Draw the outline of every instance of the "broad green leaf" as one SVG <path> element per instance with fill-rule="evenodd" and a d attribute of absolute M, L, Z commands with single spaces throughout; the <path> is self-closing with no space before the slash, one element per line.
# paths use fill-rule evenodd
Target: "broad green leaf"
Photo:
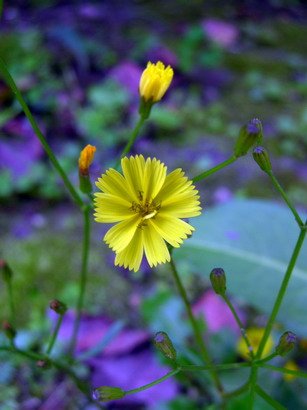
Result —
<path fill-rule="evenodd" d="M 267 314 L 270 313 L 293 250 L 299 234 L 299 229 L 290 211 L 285 207 L 269 201 L 253 200 L 235 200 L 225 204 L 207 210 L 198 218 L 193 221 L 196 231 L 183 247 L 174 252 L 174 256 L 178 263 L 179 271 L 192 271 L 209 279 L 209 274 L 213 267 L 223 267 L 227 276 L 227 289 L 229 294 Z M 307 238 L 301 251 L 277 320 L 286 327 L 303 336 L 307 334 Z"/>

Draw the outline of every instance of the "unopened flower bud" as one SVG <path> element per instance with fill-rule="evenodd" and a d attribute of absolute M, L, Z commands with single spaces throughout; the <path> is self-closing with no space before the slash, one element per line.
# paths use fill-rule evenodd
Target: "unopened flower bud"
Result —
<path fill-rule="evenodd" d="M 50 360 L 46 359 L 41 359 L 37 361 L 36 364 L 37 367 L 43 369 L 43 370 L 47 370 L 47 369 L 51 368 L 51 364 Z"/>
<path fill-rule="evenodd" d="M 268 152 L 267 151 L 264 147 L 258 146 L 253 151 L 253 157 L 255 161 L 264 172 L 268 172 L 272 170 L 272 168 Z"/>
<path fill-rule="evenodd" d="M 162 352 L 164 356 L 172 360 L 176 360 L 176 351 L 169 337 L 166 332 L 160 331 L 155 334 L 154 339 L 154 343 L 157 348 Z"/>
<path fill-rule="evenodd" d="M 80 154 L 79 161 L 79 185 L 80 189 L 83 193 L 88 194 L 92 192 L 92 186 L 89 175 L 89 168 L 92 163 L 94 158 L 94 154 L 97 148 L 91 145 L 87 145 L 81 152 Z"/>
<path fill-rule="evenodd" d="M 2 325 L 3 330 L 6 336 L 9 340 L 14 340 L 14 339 L 16 336 L 16 331 L 12 325 L 8 321 L 4 321 Z"/>
<path fill-rule="evenodd" d="M 282 335 L 279 340 L 279 342 L 275 350 L 277 354 L 281 356 L 285 356 L 288 353 L 293 349 L 297 342 L 297 337 L 294 333 L 290 331 L 285 331 Z"/>
<path fill-rule="evenodd" d="M 121 399 L 125 396 L 125 392 L 120 388 L 116 387 L 102 386 L 93 390 L 93 399 L 96 400 L 105 402 L 113 400 Z"/>
<path fill-rule="evenodd" d="M 62 302 L 56 299 L 52 300 L 49 305 L 50 309 L 54 310 L 57 314 L 62 315 L 64 315 L 65 314 L 67 310 L 67 306 Z"/>
<path fill-rule="evenodd" d="M 79 159 L 79 170 L 80 174 L 84 175 L 88 175 L 89 173 L 89 168 L 92 163 L 94 158 L 94 154 L 96 150 L 96 147 L 89 144 L 81 151 Z"/>
<path fill-rule="evenodd" d="M 159 61 L 155 64 L 148 62 L 146 69 L 143 72 L 140 80 L 139 87 L 139 91 L 141 98 L 139 110 L 140 114 L 145 118 L 148 118 L 151 109 L 153 104 L 161 100 L 165 93 L 169 87 L 173 77 L 173 69 L 169 66 L 165 67 L 165 65 Z"/>
<path fill-rule="evenodd" d="M 248 124 L 244 125 L 241 129 L 234 148 L 234 153 L 235 157 L 239 157 L 244 155 L 248 152 L 251 147 L 261 143 L 262 137 L 262 125 L 260 120 L 255 118 L 251 120 Z"/>
<path fill-rule="evenodd" d="M 225 295 L 226 289 L 226 276 L 224 270 L 221 268 L 215 268 L 211 271 L 210 275 L 210 279 L 213 289 L 217 294 L 222 296 Z"/>
<path fill-rule="evenodd" d="M 0 259 L 0 270 L 3 276 L 4 281 L 9 282 L 11 279 L 13 275 L 13 271 L 12 270 L 8 264 L 4 259 Z"/>

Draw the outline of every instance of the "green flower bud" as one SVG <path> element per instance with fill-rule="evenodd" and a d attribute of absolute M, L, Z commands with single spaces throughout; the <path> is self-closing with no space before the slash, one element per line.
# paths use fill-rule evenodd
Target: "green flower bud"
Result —
<path fill-rule="evenodd" d="M 54 310 L 57 314 L 62 315 L 64 315 L 65 314 L 67 310 L 67 306 L 63 303 L 60 301 L 56 299 L 55 299 L 51 301 L 49 307 L 50 305 L 50 309 Z"/>
<path fill-rule="evenodd" d="M 277 355 L 284 356 L 288 353 L 293 349 L 297 342 L 297 337 L 294 333 L 290 331 L 285 331 L 282 335 L 279 340 L 279 342 L 275 350 Z"/>
<path fill-rule="evenodd" d="M 257 146 L 253 151 L 253 157 L 256 162 L 259 166 L 264 172 L 268 172 L 272 170 L 272 168 L 270 160 L 269 155 L 266 149 L 260 146 Z"/>
<path fill-rule="evenodd" d="M 11 279 L 13 275 L 13 271 L 12 270 L 8 264 L 4 259 L 0 259 L 0 270 L 3 276 L 3 278 L 5 282 L 9 282 Z"/>
<path fill-rule="evenodd" d="M 215 268 L 211 271 L 210 275 L 210 279 L 213 289 L 217 294 L 222 296 L 225 295 L 226 289 L 226 276 L 224 270 L 221 268 Z"/>
<path fill-rule="evenodd" d="M 125 392 L 120 388 L 116 387 L 102 386 L 98 388 L 96 388 L 93 392 L 93 399 L 96 400 L 105 402 L 113 400 L 121 399 L 125 396 Z"/>
<path fill-rule="evenodd" d="M 172 360 L 176 360 L 176 356 L 177 354 L 172 342 L 166 332 L 160 331 L 155 334 L 154 341 L 155 346 L 161 351 L 164 356 Z"/>
<path fill-rule="evenodd" d="M 6 336 L 9 340 L 14 340 L 14 339 L 16 336 L 16 331 L 12 325 L 8 321 L 4 321 L 2 325 L 3 330 Z"/>
<path fill-rule="evenodd" d="M 246 155 L 250 148 L 255 145 L 261 143 L 262 139 L 262 125 L 260 120 L 255 118 L 251 120 L 248 124 L 244 125 L 241 129 L 234 148 L 234 153 L 235 157 L 238 157 Z"/>

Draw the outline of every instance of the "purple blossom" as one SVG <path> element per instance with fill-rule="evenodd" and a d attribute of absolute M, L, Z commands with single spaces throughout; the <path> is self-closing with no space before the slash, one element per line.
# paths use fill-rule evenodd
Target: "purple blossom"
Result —
<path fill-rule="evenodd" d="M 238 38 L 239 33 L 237 28 L 232 24 L 225 22 L 221 20 L 213 19 L 206 19 L 202 24 L 203 29 L 209 38 L 213 41 L 219 44 L 221 47 L 228 48 L 235 45 Z"/>
<path fill-rule="evenodd" d="M 235 334 L 240 334 L 240 330 L 231 312 L 226 304 L 220 296 L 216 295 L 213 291 L 209 290 L 194 304 L 193 309 L 194 314 L 199 316 L 203 316 L 207 324 L 209 332 L 215 333 L 225 328 L 232 330 Z M 244 314 L 237 308 L 237 312 L 243 324 L 245 320 Z"/>
<path fill-rule="evenodd" d="M 23 176 L 29 172 L 34 163 L 42 156 L 43 150 L 40 143 L 34 133 L 27 119 L 14 119 L 7 123 L 4 128 L 4 133 L 9 135 L 9 138 L 0 140 L 0 156 L 1 160 L 0 169 L 8 169 L 13 179 L 17 179 Z"/>

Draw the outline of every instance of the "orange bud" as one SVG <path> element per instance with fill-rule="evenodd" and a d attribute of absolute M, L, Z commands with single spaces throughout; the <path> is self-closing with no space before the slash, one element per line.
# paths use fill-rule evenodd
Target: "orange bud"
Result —
<path fill-rule="evenodd" d="M 96 147 L 89 144 L 81 151 L 79 159 L 79 173 L 84 176 L 87 176 L 89 172 L 89 167 L 93 161 L 94 157 L 94 154 L 96 150 Z"/>

